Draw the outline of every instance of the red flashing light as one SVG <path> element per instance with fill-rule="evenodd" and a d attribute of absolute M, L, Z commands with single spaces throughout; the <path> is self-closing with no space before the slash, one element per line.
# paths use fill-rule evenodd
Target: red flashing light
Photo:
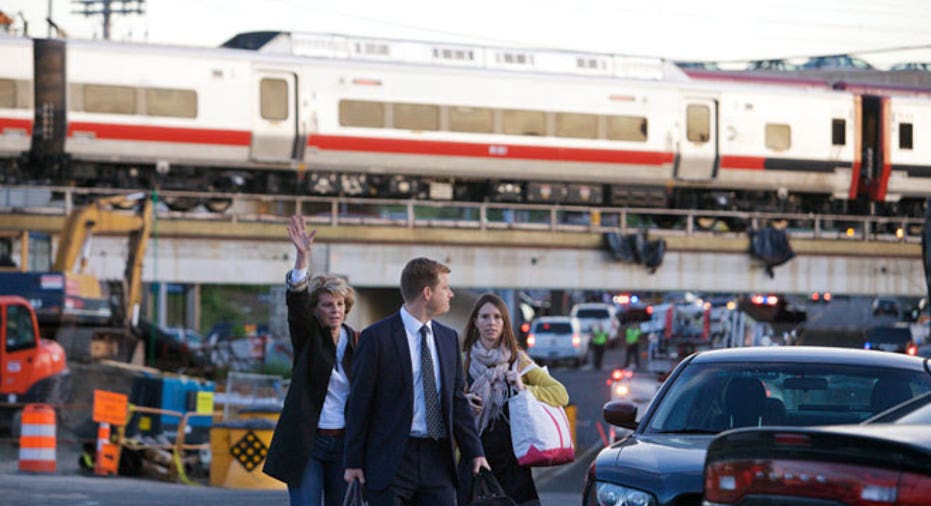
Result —
<path fill-rule="evenodd" d="M 816 292 L 815 292 L 811 294 L 811 300 L 815 302 L 819 301 L 820 299 L 820 294 Z"/>
<path fill-rule="evenodd" d="M 581 343 L 581 339 L 579 335 L 574 333 L 572 337 L 572 346 L 575 348 L 579 348 Z"/>
<path fill-rule="evenodd" d="M 535 335 L 533 334 L 528 334 L 526 342 L 527 342 L 527 347 L 530 348 L 534 346 L 535 346 Z"/>
<path fill-rule="evenodd" d="M 623 371 L 620 369 L 616 369 L 612 371 L 611 378 L 614 380 L 620 380 L 623 376 Z"/>
<path fill-rule="evenodd" d="M 528 322 L 524 322 L 520 327 L 521 332 L 525 333 L 529 332 L 530 328 L 530 324 Z"/>
<path fill-rule="evenodd" d="M 917 347 L 914 343 L 910 343 L 907 347 L 906 352 L 907 355 L 913 356 L 917 355 Z"/>
<path fill-rule="evenodd" d="M 646 308 L 646 312 L 648 315 L 652 315 L 654 311 L 654 310 L 653 306 L 649 306 Z"/>
<path fill-rule="evenodd" d="M 832 298 L 832 296 L 831 292 L 825 292 L 822 297 L 825 302 L 830 302 Z"/>

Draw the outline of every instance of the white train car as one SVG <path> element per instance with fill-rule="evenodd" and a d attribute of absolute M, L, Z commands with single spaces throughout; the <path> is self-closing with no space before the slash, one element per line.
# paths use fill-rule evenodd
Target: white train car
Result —
<path fill-rule="evenodd" d="M 0 163 L 16 158 L 29 151 L 33 125 L 33 63 L 32 40 L 19 37 L 0 36 L 0 62 L 4 62 L 0 71 Z"/>
<path fill-rule="evenodd" d="M 259 33 L 236 36 L 226 48 L 190 48 L 83 41 L 34 41 L 35 51 L 64 51 L 65 58 L 41 58 L 42 69 L 31 69 L 31 40 L 0 38 L 0 56 L 16 64 L 0 68 L 0 155 L 15 170 L 83 184 L 159 186 L 166 188 L 459 199 L 827 212 L 844 212 L 848 206 L 872 212 L 920 212 L 916 204 L 931 193 L 931 167 L 923 164 L 931 153 L 916 134 L 931 118 L 931 99 L 926 95 L 902 95 L 873 90 L 834 89 L 822 82 L 773 83 L 692 81 L 668 61 L 599 54 L 527 50 L 323 35 Z M 42 89 L 47 116 L 32 106 L 33 73 L 41 73 L 40 82 L 60 71 L 58 91 Z M 52 135 L 30 140 L 32 117 L 58 119 L 41 123 Z M 18 165 L 23 153 L 30 154 L 28 167 Z M 216 211 L 229 202 L 213 202 Z"/>

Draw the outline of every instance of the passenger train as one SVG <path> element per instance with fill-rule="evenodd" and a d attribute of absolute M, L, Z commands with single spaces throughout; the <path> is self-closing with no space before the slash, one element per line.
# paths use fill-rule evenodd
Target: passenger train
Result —
<path fill-rule="evenodd" d="M 597 205 L 806 212 L 857 212 L 918 217 L 931 190 L 931 115 L 931 96 L 922 91 L 836 87 L 824 81 L 736 82 L 691 78 L 666 60 L 551 50 L 530 50 L 288 32 L 257 32 L 238 35 L 219 48 L 195 48 L 79 40 L 0 37 L 0 183 L 36 181 L 110 187 L 151 187 L 282 194 L 507 201 Z M 218 198 L 205 204 L 221 212 L 230 201 Z M 197 202 L 181 199 L 168 202 L 174 208 L 189 207 Z"/>

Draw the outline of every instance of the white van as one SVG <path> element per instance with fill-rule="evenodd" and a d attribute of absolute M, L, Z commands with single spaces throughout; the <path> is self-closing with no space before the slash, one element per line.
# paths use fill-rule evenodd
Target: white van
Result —
<path fill-rule="evenodd" d="M 617 344 L 619 336 L 619 322 L 617 318 L 617 308 L 613 304 L 605 303 L 580 303 L 573 306 L 570 313 L 571 317 L 578 319 L 582 332 L 590 335 L 591 329 L 595 324 L 599 324 L 608 331 L 608 347 L 613 347 Z"/>

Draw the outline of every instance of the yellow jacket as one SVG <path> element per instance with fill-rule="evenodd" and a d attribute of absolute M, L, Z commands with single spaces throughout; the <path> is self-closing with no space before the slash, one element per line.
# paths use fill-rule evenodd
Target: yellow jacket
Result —
<path fill-rule="evenodd" d="M 536 365 L 531 358 L 521 351 L 519 356 L 517 370 L 523 372 L 521 376 L 522 381 L 528 390 L 533 394 L 535 398 L 543 402 L 552 406 L 563 407 L 567 405 L 569 401 L 569 396 L 564 386 L 554 378 L 548 374 L 547 370 Z"/>

